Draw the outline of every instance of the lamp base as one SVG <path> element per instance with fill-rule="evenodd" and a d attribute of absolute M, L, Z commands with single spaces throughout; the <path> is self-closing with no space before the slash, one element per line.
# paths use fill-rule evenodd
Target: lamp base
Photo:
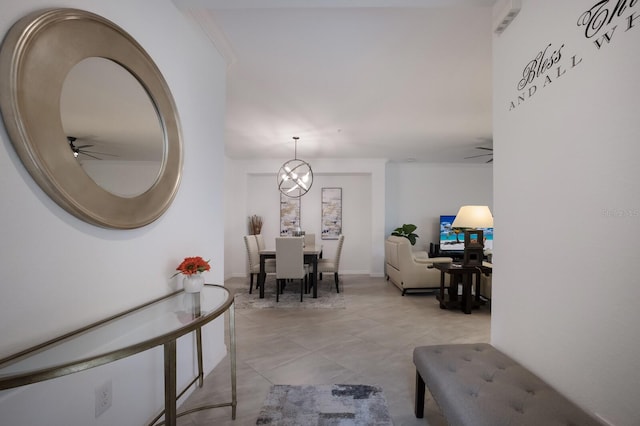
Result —
<path fill-rule="evenodd" d="M 484 253 L 483 248 L 465 248 L 463 258 L 463 263 L 462 261 L 463 266 L 481 266 L 483 261 Z"/>
<path fill-rule="evenodd" d="M 483 230 L 465 230 L 465 245 L 463 259 L 463 266 L 481 266 L 484 255 L 484 245 Z"/>

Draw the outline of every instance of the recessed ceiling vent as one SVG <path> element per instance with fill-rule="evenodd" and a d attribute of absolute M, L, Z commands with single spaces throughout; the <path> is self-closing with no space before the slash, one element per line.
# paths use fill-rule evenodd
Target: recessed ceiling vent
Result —
<path fill-rule="evenodd" d="M 522 1 L 520 0 L 498 0 L 493 7 L 493 26 L 495 34 L 501 34 L 517 15 L 521 11 Z"/>

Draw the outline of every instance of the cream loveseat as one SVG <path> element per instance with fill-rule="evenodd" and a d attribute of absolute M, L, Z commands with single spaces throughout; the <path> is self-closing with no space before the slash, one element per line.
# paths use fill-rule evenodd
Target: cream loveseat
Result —
<path fill-rule="evenodd" d="M 492 276 L 483 274 L 481 275 L 480 288 L 480 295 L 490 300 L 492 296 Z"/>
<path fill-rule="evenodd" d="M 454 259 L 447 257 L 429 258 L 426 251 L 421 251 L 413 252 L 409 241 L 406 237 L 390 236 L 385 240 L 385 260 L 386 278 L 394 284 L 401 290 L 403 295 L 409 290 L 430 290 L 439 289 L 440 283 L 440 271 L 432 267 L 434 263 L 450 263 Z"/>

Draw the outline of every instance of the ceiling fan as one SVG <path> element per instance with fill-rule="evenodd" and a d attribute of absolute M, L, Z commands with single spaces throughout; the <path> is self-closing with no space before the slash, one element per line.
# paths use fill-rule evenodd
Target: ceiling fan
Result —
<path fill-rule="evenodd" d="M 465 159 L 469 159 L 483 157 L 489 156 L 492 157 L 485 162 L 488 163 L 492 163 L 493 161 L 493 148 L 483 147 L 475 147 L 475 148 L 480 150 L 489 151 L 488 153 L 467 157 L 465 157 Z"/>
<path fill-rule="evenodd" d="M 66 136 L 71 149 L 75 158 L 78 158 L 79 155 L 83 155 L 98 160 L 103 160 L 99 157 L 97 155 L 109 156 L 114 157 L 118 157 L 117 155 L 94 151 L 90 151 L 86 149 L 95 146 L 92 144 L 87 144 L 76 146 L 74 142 L 78 141 L 78 138 L 71 136 Z"/>

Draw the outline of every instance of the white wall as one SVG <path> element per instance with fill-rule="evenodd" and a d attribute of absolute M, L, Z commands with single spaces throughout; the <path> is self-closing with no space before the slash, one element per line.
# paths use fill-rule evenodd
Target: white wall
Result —
<path fill-rule="evenodd" d="M 440 215 L 456 215 L 461 205 L 488 205 L 492 210 L 493 202 L 493 171 L 491 165 L 485 164 L 440 164 L 418 163 L 388 163 L 387 168 L 387 191 L 385 229 L 387 234 L 406 223 L 412 223 L 418 227 L 415 233 L 419 236 L 413 250 L 429 250 L 429 243 L 439 243 L 439 223 Z"/>
<path fill-rule="evenodd" d="M 157 222 L 136 230 L 108 230 L 89 225 L 68 214 L 48 198 L 33 181 L 17 157 L 4 128 L 0 125 L 0 227 L 2 284 L 0 288 L 0 358 L 120 311 L 168 293 L 179 287 L 178 281 L 169 279 L 178 263 L 186 256 L 199 255 L 212 259 L 212 272 L 208 273 L 208 282 L 222 282 L 224 274 L 223 225 L 223 169 L 224 65 L 207 40 L 195 30 L 169 0 L 150 2 L 123 0 L 66 0 L 54 5 L 82 8 L 102 15 L 124 28 L 147 50 L 164 75 L 176 101 L 184 138 L 184 169 L 181 187 L 173 204 Z M 162 351 L 151 351 L 103 367 L 14 390 L 0 392 L 0 423 L 14 425 L 70 425 L 145 424 L 162 406 Z M 0 17 L 0 31 L 3 35 L 17 19 L 34 10 L 53 6 L 49 0 L 12 0 L 3 2 Z M 224 355 L 223 324 L 221 320 L 205 328 L 206 369 L 210 370 Z M 94 419 L 94 389 L 108 380 L 113 382 L 113 406 L 98 419 Z M 183 384 L 194 370 L 190 336 L 179 341 L 178 380 Z"/>
<path fill-rule="evenodd" d="M 640 234 L 640 119 L 640 81 L 636 76 L 640 63 L 640 3 L 612 14 L 616 1 L 604 5 L 612 21 L 597 37 L 585 38 L 585 26 L 576 26 L 580 16 L 596 4 L 597 0 L 542 0 L 523 2 L 522 11 L 501 36 L 494 38 L 494 205 L 496 218 L 495 269 L 493 281 L 492 343 L 512 355 L 580 405 L 616 425 L 640 425 L 638 389 L 640 382 L 640 309 L 640 286 L 636 236 Z M 551 42 L 553 51 L 563 45 L 559 62 L 520 91 L 516 88 L 527 64 Z M 599 48 L 593 43 L 618 25 L 610 42 Z"/>

